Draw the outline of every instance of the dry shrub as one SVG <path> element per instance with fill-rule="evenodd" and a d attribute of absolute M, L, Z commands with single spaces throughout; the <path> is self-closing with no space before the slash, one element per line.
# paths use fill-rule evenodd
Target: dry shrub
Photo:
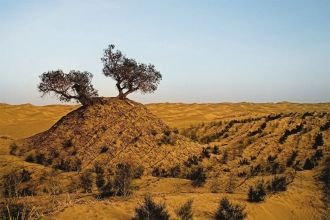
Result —
<path fill-rule="evenodd" d="M 146 195 L 144 198 L 144 202 L 140 206 L 135 209 L 135 215 L 133 219 L 138 220 L 166 220 L 170 219 L 170 216 L 166 208 L 165 204 L 161 203 L 162 204 L 158 204 L 155 202 L 154 201 L 150 195 Z"/>

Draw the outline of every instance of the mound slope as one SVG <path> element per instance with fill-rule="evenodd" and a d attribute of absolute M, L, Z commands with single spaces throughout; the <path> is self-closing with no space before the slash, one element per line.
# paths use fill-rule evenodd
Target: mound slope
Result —
<path fill-rule="evenodd" d="M 189 155 L 196 153 L 200 151 L 199 145 L 173 131 L 160 119 L 156 117 L 142 104 L 129 100 L 125 101 L 114 98 L 102 98 L 97 100 L 94 104 L 87 106 L 83 106 L 71 112 L 62 118 L 48 130 L 18 142 L 18 146 L 14 153 L 25 157 L 29 160 L 66 171 L 76 171 L 87 168 L 91 168 L 96 164 L 106 167 L 111 167 L 118 163 L 124 162 L 128 162 L 134 165 L 143 165 L 149 172 L 154 166 L 167 168 L 176 164 L 180 164 L 187 159 Z"/>

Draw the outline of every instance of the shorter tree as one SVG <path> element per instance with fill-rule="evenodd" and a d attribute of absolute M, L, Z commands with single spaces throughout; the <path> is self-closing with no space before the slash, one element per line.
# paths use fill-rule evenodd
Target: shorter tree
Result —
<path fill-rule="evenodd" d="M 40 77 L 41 81 L 38 87 L 39 92 L 41 92 L 43 96 L 47 94 L 52 93 L 59 98 L 60 101 L 70 102 L 72 99 L 79 102 L 83 105 L 87 105 L 91 103 L 91 99 L 98 96 L 97 90 L 94 89 L 91 83 L 92 75 L 91 73 L 85 71 L 83 72 L 73 70 L 68 73 L 69 74 L 65 73 L 61 70 L 57 70 L 55 71 L 50 71 L 43 73 Z"/>
<path fill-rule="evenodd" d="M 157 88 L 162 76 L 159 71 L 156 70 L 154 65 L 150 64 L 137 63 L 134 59 L 128 58 L 122 54 L 122 52 L 118 50 L 114 51 L 115 45 L 109 45 L 107 49 L 104 51 L 104 55 L 101 59 L 104 65 L 103 71 L 104 75 L 113 78 L 116 82 L 116 86 L 119 92 L 118 98 L 125 99 L 127 96 L 129 94 L 139 90 L 143 93 L 150 93 L 154 92 Z"/>

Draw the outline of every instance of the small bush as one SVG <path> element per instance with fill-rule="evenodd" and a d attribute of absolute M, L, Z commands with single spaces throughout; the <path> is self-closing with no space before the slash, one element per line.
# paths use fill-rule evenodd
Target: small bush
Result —
<path fill-rule="evenodd" d="M 280 176 L 276 176 L 268 183 L 267 188 L 268 190 L 272 192 L 276 192 L 285 191 L 287 189 L 287 185 L 288 185 L 286 177 L 284 176 L 278 177 Z"/>
<path fill-rule="evenodd" d="M 313 146 L 314 150 L 315 149 L 319 146 L 322 146 L 324 144 L 323 137 L 322 133 L 318 133 L 315 138 Z"/>
<path fill-rule="evenodd" d="M 198 165 L 201 160 L 195 155 L 191 156 L 189 156 L 187 160 L 187 161 L 184 162 L 185 166 L 190 167 L 193 165 Z"/>
<path fill-rule="evenodd" d="M 196 187 L 200 187 L 200 186 L 204 185 L 205 182 L 207 177 L 206 176 L 204 169 L 205 168 L 198 166 L 200 167 L 196 167 L 192 169 L 190 174 L 188 176 L 189 179 L 192 180 L 192 185 Z"/>
<path fill-rule="evenodd" d="M 0 213 L 1 219 L 6 220 L 6 219 L 10 220 L 13 219 L 21 220 L 36 219 L 32 216 L 33 214 L 31 208 L 25 203 L 21 203 L 13 202 L 15 203 L 11 203 L 4 205 L 2 205 L 0 209 Z"/>
<path fill-rule="evenodd" d="M 216 212 L 215 217 L 216 220 L 241 220 L 245 219 L 246 215 L 247 215 L 245 211 L 245 207 L 243 207 L 237 204 L 232 204 L 227 198 L 223 198 L 220 202 L 220 204 Z"/>
<path fill-rule="evenodd" d="M 178 164 L 170 168 L 169 172 L 169 176 L 175 178 L 180 176 L 181 172 L 180 164 L 179 166 Z"/>
<path fill-rule="evenodd" d="M 228 154 L 227 150 L 224 150 L 221 160 L 222 165 L 223 164 L 226 164 L 228 160 Z"/>
<path fill-rule="evenodd" d="M 106 146 L 103 146 L 100 151 L 100 153 L 105 153 L 110 149 Z"/>
<path fill-rule="evenodd" d="M 214 146 L 212 152 L 213 154 L 218 155 L 220 153 L 219 146 L 215 145 Z"/>
<path fill-rule="evenodd" d="M 96 185 L 99 191 L 102 191 L 102 187 L 106 184 L 105 183 L 104 173 L 103 172 L 101 173 L 97 173 L 96 178 Z"/>
<path fill-rule="evenodd" d="M 33 163 L 36 162 L 36 159 L 34 154 L 29 154 L 25 159 L 26 163 L 27 162 Z"/>
<path fill-rule="evenodd" d="M 308 157 L 305 161 L 304 166 L 303 164 L 303 169 L 306 170 L 310 170 L 314 168 L 315 166 L 315 164 L 313 160 L 309 158 Z"/>
<path fill-rule="evenodd" d="M 320 175 L 319 179 L 324 183 L 325 187 L 326 196 L 327 195 L 329 195 L 330 187 L 330 157 L 327 157 L 325 161 L 325 163 Z M 329 198 L 328 199 L 329 201 Z"/>
<path fill-rule="evenodd" d="M 132 193 L 132 189 L 133 171 L 131 165 L 130 165 L 126 163 L 122 163 L 117 165 L 115 174 L 113 178 L 108 178 L 108 179 L 107 183 L 102 186 L 101 185 L 100 183 L 101 197 L 116 196 L 128 196 Z"/>
<path fill-rule="evenodd" d="M 203 148 L 205 147 L 203 147 L 201 155 L 202 155 L 202 157 L 206 158 L 210 158 L 210 150 L 209 152 L 210 148 L 210 147 Z"/>
<path fill-rule="evenodd" d="M 133 219 L 138 220 L 168 220 L 170 217 L 169 213 L 167 212 L 165 204 L 159 204 L 155 203 L 150 195 L 148 195 L 144 197 L 144 202 L 140 206 L 135 209 L 135 215 Z"/>
<path fill-rule="evenodd" d="M 88 193 L 92 192 L 93 180 L 92 172 L 88 170 L 88 171 L 83 172 L 81 176 L 80 177 L 80 182 L 81 186 L 84 190 L 87 194 Z"/>
<path fill-rule="evenodd" d="M 10 146 L 10 154 L 12 155 L 16 155 L 18 147 L 16 144 L 17 143 L 12 143 Z"/>
<path fill-rule="evenodd" d="M 323 157 L 323 153 L 322 149 L 318 149 L 314 152 L 316 153 L 312 156 L 316 159 L 314 160 L 318 160 L 322 158 Z"/>
<path fill-rule="evenodd" d="M 247 158 L 244 158 L 239 160 L 239 165 L 250 165 L 250 163 Z"/>
<path fill-rule="evenodd" d="M 253 202 L 257 202 L 264 201 L 266 195 L 265 184 L 264 186 L 264 181 L 260 181 L 254 186 L 250 186 L 248 193 L 248 201 Z"/>
<path fill-rule="evenodd" d="M 290 156 L 287 160 L 287 164 L 286 162 L 287 167 L 291 167 L 293 164 L 295 160 L 298 155 L 298 150 L 293 150 Z"/>
<path fill-rule="evenodd" d="M 192 220 L 193 218 L 193 213 L 192 208 L 193 200 L 189 200 L 181 206 L 177 211 L 176 209 L 176 213 L 180 220 Z"/>
<path fill-rule="evenodd" d="M 104 168 L 100 165 L 97 163 L 95 164 L 94 165 L 94 171 L 97 175 L 98 174 L 102 173 L 103 175 L 104 171 Z"/>
<path fill-rule="evenodd" d="M 62 145 L 64 149 L 65 148 L 69 148 L 73 146 L 73 144 L 71 140 L 67 140 L 65 141 L 64 141 Z"/>
<path fill-rule="evenodd" d="M 141 178 L 143 176 L 144 170 L 145 169 L 143 165 L 141 165 L 137 166 L 134 170 L 134 174 L 133 177 L 136 179 Z"/>

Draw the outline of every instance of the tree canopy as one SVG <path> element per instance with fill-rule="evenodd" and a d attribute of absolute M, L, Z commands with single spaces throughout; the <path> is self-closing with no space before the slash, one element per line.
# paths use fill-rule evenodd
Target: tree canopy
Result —
<path fill-rule="evenodd" d="M 73 70 L 68 73 L 65 73 L 61 70 L 57 70 L 55 71 L 49 71 L 42 74 L 40 76 L 41 81 L 38 87 L 39 92 L 41 92 L 43 96 L 47 94 L 52 93 L 59 98 L 60 101 L 70 102 L 72 99 L 79 102 L 83 105 L 87 105 L 91 103 L 92 98 L 97 97 L 99 92 L 92 87 L 91 80 L 93 76 L 91 73 L 84 71 L 85 72 L 77 71 Z"/>
<path fill-rule="evenodd" d="M 124 55 L 118 50 L 115 51 L 115 46 L 111 44 L 104 52 L 104 55 L 101 59 L 104 65 L 103 69 L 103 73 L 105 76 L 113 78 L 116 82 L 116 86 L 119 92 L 118 98 L 122 99 L 126 99 L 127 95 L 136 91 L 140 91 L 143 93 L 150 93 L 154 92 L 157 88 L 162 76 L 159 71 L 156 70 L 154 65 L 150 64 L 137 63 L 134 59 L 128 58 Z"/>

